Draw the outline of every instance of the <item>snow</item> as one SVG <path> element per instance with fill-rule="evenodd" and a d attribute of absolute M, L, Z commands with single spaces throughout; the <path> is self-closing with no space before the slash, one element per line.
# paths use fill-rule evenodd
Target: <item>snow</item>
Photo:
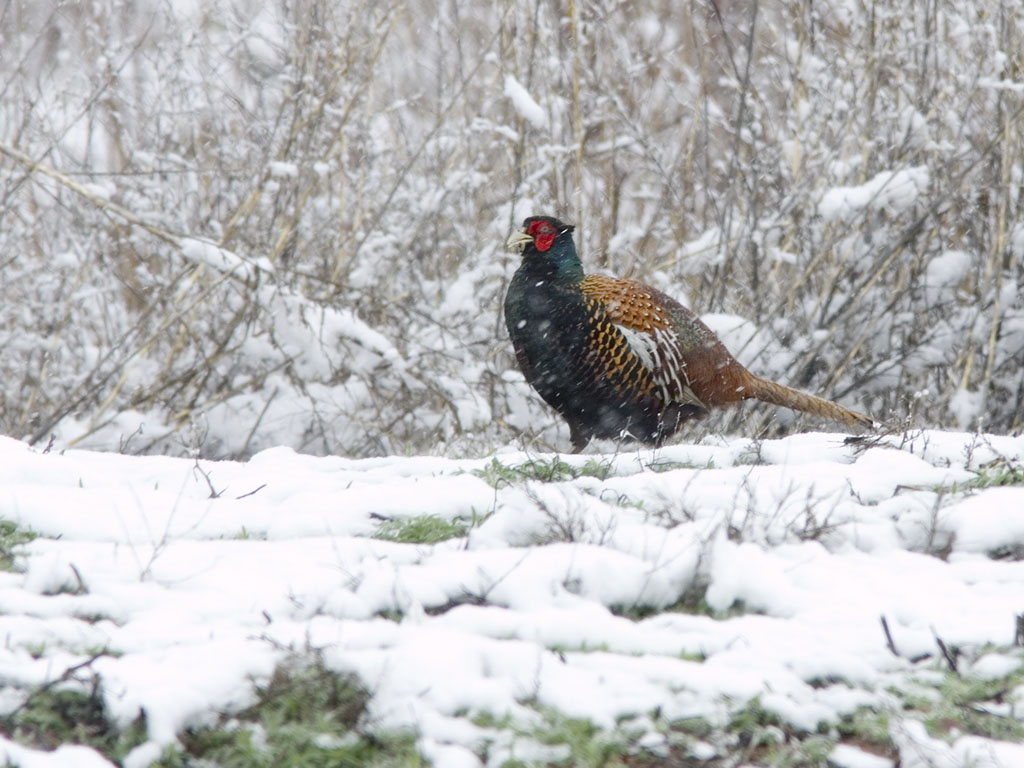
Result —
<path fill-rule="evenodd" d="M 865 210 L 872 211 L 888 210 L 896 213 L 908 209 L 927 190 L 930 180 L 929 170 L 925 165 L 903 169 L 880 172 L 865 183 L 857 186 L 837 187 L 826 191 L 818 205 L 818 212 L 825 220 L 838 220 L 849 219 Z"/>
<path fill-rule="evenodd" d="M 678 260 L 681 270 L 686 274 L 698 274 L 707 268 L 720 264 L 723 256 L 721 245 L 722 233 L 719 228 L 710 228 L 692 241 L 685 244 L 678 255 Z"/>
<path fill-rule="evenodd" d="M 815 732 L 864 707 L 889 711 L 902 765 L 1022 765 L 1024 747 L 972 736 L 936 741 L 888 692 L 927 670 L 943 670 L 936 637 L 968 654 L 964 675 L 994 681 L 1020 670 L 1022 656 L 1012 648 L 1024 585 L 1020 560 L 990 554 L 1024 549 L 1024 488 L 1004 486 L 963 493 L 982 463 L 1024 461 L 1024 439 L 932 431 L 882 438 L 871 448 L 847 444 L 840 434 L 803 434 L 776 441 L 710 438 L 698 444 L 560 459 L 578 468 L 596 460 L 608 468 L 608 478 L 488 483 L 476 474 L 496 457 L 460 461 L 426 456 L 354 459 L 304 456 L 284 447 L 263 451 L 244 463 L 79 452 L 43 453 L 0 437 L 0 517 L 39 534 L 20 549 L 19 572 L 0 574 L 0 674 L 8 697 L 56 678 L 100 648 L 110 651 L 93 662 L 111 718 L 124 727 L 145 711 L 148 739 L 125 762 L 143 766 L 186 727 L 206 724 L 252 703 L 252 681 L 265 681 L 289 649 L 318 648 L 331 669 L 355 674 L 371 692 L 370 721 L 379 729 L 413 727 L 420 751 L 438 766 L 479 766 L 485 742 L 494 755 L 523 757 L 532 747 L 500 727 L 481 729 L 472 719 L 483 712 L 523 728 L 536 721 L 538 705 L 612 730 L 624 717 L 703 718 L 718 724 L 755 699 L 797 731 Z M 423 515 L 463 520 L 468 535 L 433 545 L 396 543 L 372 537 L 379 521 Z M 39 753 L 0 739 L 0 755 L 21 766 L 109 765 L 86 747 Z M 839 743 L 829 758 L 841 768 L 885 768 L 891 760 Z M 506 467 L 555 458 L 508 450 L 496 456 Z M 666 608 L 700 593 L 710 613 Z M 878 617 L 885 617 L 899 657 L 890 651 Z M 564 757 L 557 747 L 536 746 L 546 758 Z M 653 731 L 644 737 L 654 752 L 663 747 Z M 928 548 L 945 541 L 944 560 Z"/>
<path fill-rule="evenodd" d="M 943 299 L 949 299 L 956 285 L 964 280 L 974 263 L 974 259 L 972 255 L 964 251 L 950 250 L 932 259 L 928 264 L 925 271 L 924 286 L 929 303 L 933 304 Z"/>
<path fill-rule="evenodd" d="M 297 178 L 299 171 L 297 164 L 279 161 L 273 161 L 269 163 L 270 175 L 275 178 Z"/>
<path fill-rule="evenodd" d="M 1009 238 L 1009 247 L 1015 258 L 1019 261 L 1024 262 L 1024 222 L 1019 222 L 1013 225 Z"/>
<path fill-rule="evenodd" d="M 982 656 L 972 663 L 967 673 L 971 678 L 990 681 L 1002 679 L 1014 672 L 1020 665 L 1019 659 L 1005 654 L 989 653 Z"/>
<path fill-rule="evenodd" d="M 533 98 L 522 84 L 513 76 L 513 75 L 507 74 L 504 81 L 504 94 L 512 103 L 518 115 L 538 129 L 546 128 L 548 123 L 547 116 L 543 109 Z"/>
<path fill-rule="evenodd" d="M 194 263 L 208 266 L 221 273 L 232 274 L 246 280 L 252 279 L 258 269 L 266 270 L 270 268 L 269 262 L 263 259 L 258 262 L 249 262 L 228 250 L 218 247 L 214 243 L 197 238 L 184 238 L 181 243 L 181 251 L 185 258 Z"/>
<path fill-rule="evenodd" d="M 928 735 L 923 724 L 916 721 L 906 721 L 893 728 L 891 734 L 900 750 L 902 768 L 1009 768 L 1024 765 L 1024 745 L 997 742 L 972 736 L 965 736 L 958 739 L 951 745 Z"/>
<path fill-rule="evenodd" d="M 960 429 L 968 429 L 978 424 L 978 419 L 984 415 L 985 397 L 983 391 L 972 391 L 959 386 L 950 399 L 950 411 Z"/>
<path fill-rule="evenodd" d="M 839 768 L 893 768 L 893 760 L 868 753 L 851 745 L 843 744 L 837 744 L 829 756 L 829 762 Z"/>
<path fill-rule="evenodd" d="M 11 765 L 15 765 L 21 768 L 62 768 L 66 766 L 76 766 L 76 768 L 113 768 L 114 764 L 101 757 L 98 753 L 88 747 L 71 745 L 63 745 L 51 752 L 42 752 L 29 749 L 0 737 L 0 755 Z"/>
<path fill-rule="evenodd" d="M 1024 487 L 997 487 L 984 490 L 964 500 L 949 511 L 949 517 L 943 522 L 956 537 L 958 549 L 977 552 L 993 551 L 1002 546 L 1018 547 L 1024 552 Z"/>

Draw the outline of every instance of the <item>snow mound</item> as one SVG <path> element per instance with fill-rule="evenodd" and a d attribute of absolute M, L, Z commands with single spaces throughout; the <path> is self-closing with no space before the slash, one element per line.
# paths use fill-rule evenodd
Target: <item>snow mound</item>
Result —
<path fill-rule="evenodd" d="M 614 730 L 626 718 L 721 722 L 754 705 L 801 733 L 824 733 L 862 708 L 889 712 L 901 763 L 912 766 L 922 750 L 953 766 L 957 760 L 1021 759 L 1020 747 L 969 735 L 950 743 L 932 740 L 890 692 L 943 668 L 936 637 L 967 655 L 964 674 L 985 682 L 1017 675 L 1023 660 L 1012 644 L 1024 586 L 1024 488 L 970 489 L 997 466 L 1015 467 L 1024 459 L 1024 439 L 927 431 L 861 448 L 836 434 L 804 434 L 778 441 L 724 440 L 608 455 L 563 457 L 509 452 L 477 461 L 419 457 L 354 460 L 303 456 L 285 448 L 264 451 L 245 463 L 123 456 L 77 451 L 42 453 L 0 437 L 0 517 L 38 536 L 16 548 L 17 571 L 0 573 L 0 668 L 6 702 L 105 651 L 91 663 L 111 718 L 124 727 L 145 712 L 148 740 L 130 755 L 140 766 L 188 729 L 252 704 L 253 682 L 265 681 L 289 648 L 316 648 L 333 671 L 355 674 L 371 693 L 369 720 L 379 729 L 413 728 L 422 753 L 440 766 L 483 765 L 479 715 L 500 723 L 486 738 L 508 744 L 546 710 Z M 1 740 L 0 753 L 18 765 L 109 765 L 85 747 L 63 747 L 47 756 Z M 452 522 L 454 537 L 428 544 L 385 537 L 381 529 L 425 518 Z M 837 742 L 829 760 L 845 768 L 882 768 L 895 762 Z M 664 748 L 652 730 L 642 743 Z"/>

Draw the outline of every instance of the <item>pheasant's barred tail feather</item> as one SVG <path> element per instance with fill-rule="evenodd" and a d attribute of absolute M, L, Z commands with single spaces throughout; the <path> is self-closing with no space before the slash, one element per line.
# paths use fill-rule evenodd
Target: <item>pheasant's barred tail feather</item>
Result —
<path fill-rule="evenodd" d="M 869 429 L 874 428 L 874 422 L 870 417 L 820 397 L 799 391 L 783 385 L 750 374 L 753 380 L 749 387 L 751 396 L 764 402 L 777 405 L 846 423 L 851 426 L 858 426 Z"/>

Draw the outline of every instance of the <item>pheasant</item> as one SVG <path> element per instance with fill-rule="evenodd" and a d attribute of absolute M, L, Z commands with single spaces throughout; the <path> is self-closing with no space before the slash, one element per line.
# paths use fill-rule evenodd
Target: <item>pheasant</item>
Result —
<path fill-rule="evenodd" d="M 659 446 L 688 420 L 703 417 L 711 410 L 750 398 L 862 427 L 873 427 L 873 419 L 834 402 L 758 377 L 739 364 L 709 328 L 695 314 L 665 294 L 640 282 L 598 275 L 585 275 L 572 238 L 573 226 L 548 216 L 531 216 L 508 238 L 508 247 L 522 251 L 522 262 L 509 284 L 504 306 L 505 319 L 519 365 L 527 381 L 568 423 L 573 451 L 580 452 L 592 438 L 624 438 Z"/>

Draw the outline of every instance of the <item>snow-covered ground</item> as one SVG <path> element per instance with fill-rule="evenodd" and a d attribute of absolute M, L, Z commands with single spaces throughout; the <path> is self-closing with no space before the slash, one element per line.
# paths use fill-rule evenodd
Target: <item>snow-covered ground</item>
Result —
<path fill-rule="evenodd" d="M 0 572 L 0 708 L 10 712 L 29 691 L 106 649 L 93 663 L 109 715 L 126 727 L 144 710 L 149 739 L 126 758 L 125 766 L 145 766 L 185 729 L 250 704 L 254 681 L 265 680 L 289 649 L 318 648 L 332 670 L 355 673 L 371 693 L 370 716 L 376 729 L 414 728 L 420 752 L 437 766 L 501 765 L 508 758 L 558 758 L 558 748 L 530 742 L 523 729 L 548 710 L 610 729 L 628 726 L 654 755 L 668 746 L 661 724 L 697 717 L 718 728 L 753 701 L 795 732 L 826 732 L 861 708 L 890 713 L 889 734 L 902 766 L 1024 766 L 1024 746 L 957 732 L 931 735 L 898 694 L 949 672 L 938 642 L 959 653 L 959 676 L 1017 681 L 993 706 L 1003 717 L 1024 721 L 1023 655 L 1015 644 L 1016 618 L 1024 612 L 1024 486 L 981 487 L 977 479 L 1024 463 L 1024 438 L 920 431 L 849 446 L 839 434 L 803 434 L 776 441 L 708 438 L 698 444 L 559 459 L 578 470 L 548 481 L 536 468 L 559 467 L 554 458 L 508 451 L 476 461 L 419 457 L 354 460 L 308 457 L 283 449 L 266 450 L 244 464 L 74 451 L 44 453 L 0 437 L 0 517 L 36 533 L 12 572 Z M 469 535 L 429 546 L 375 539 L 382 521 L 426 515 L 465 521 Z M 108 765 L 99 755 L 78 747 L 43 753 L 0 739 L 0 755 L 19 765 Z M 843 768 L 895 764 L 852 743 L 838 743 L 829 758 Z M 694 738 L 691 753 L 708 760 L 725 747 Z M 522 727 L 481 725 L 481 713 Z"/>

